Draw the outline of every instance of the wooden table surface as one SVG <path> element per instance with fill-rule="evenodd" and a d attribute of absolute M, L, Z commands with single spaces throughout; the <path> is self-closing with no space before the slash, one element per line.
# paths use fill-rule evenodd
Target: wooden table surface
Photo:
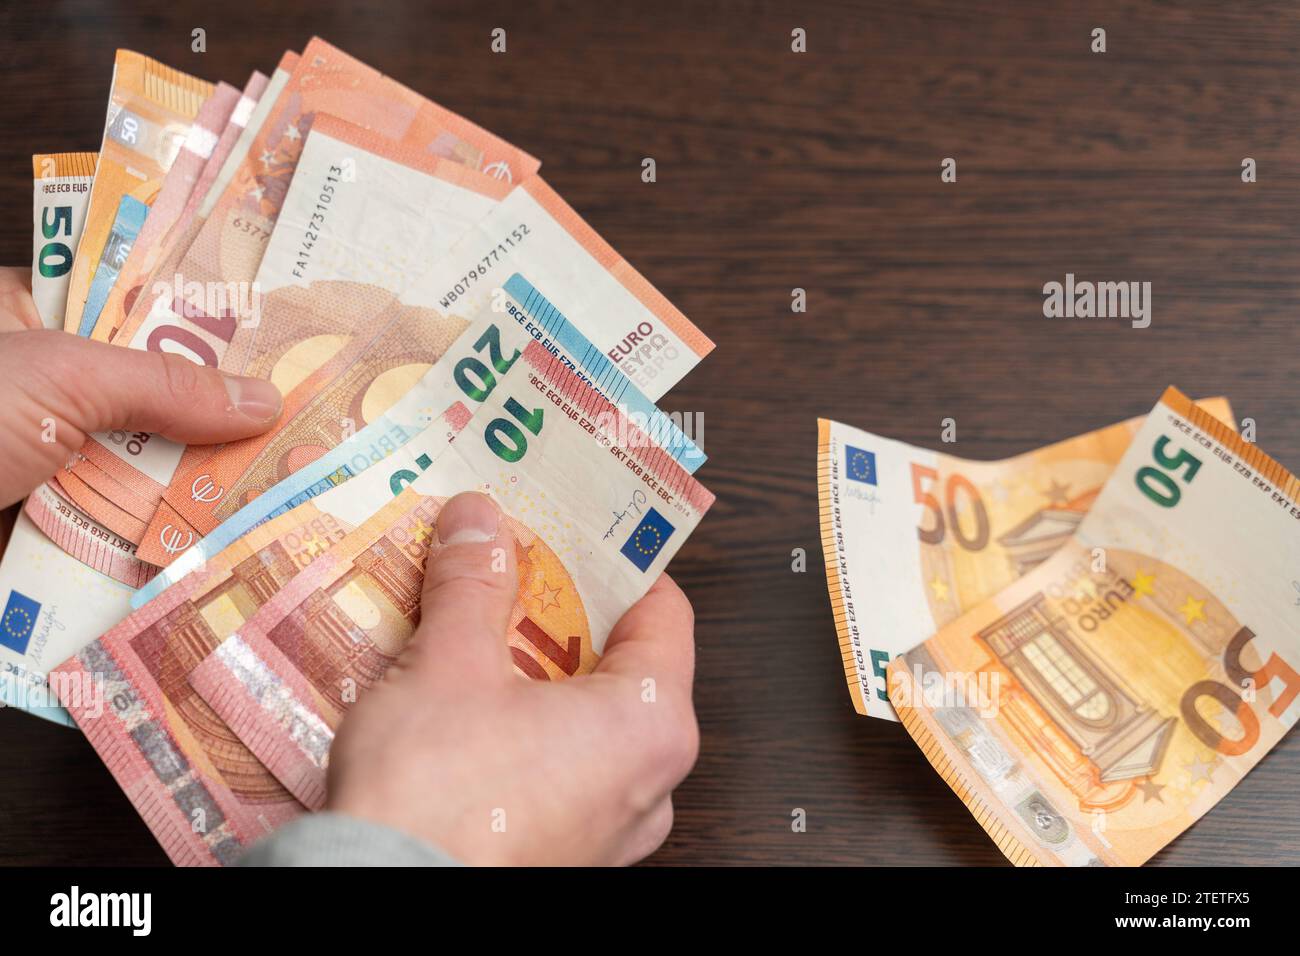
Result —
<path fill-rule="evenodd" d="M 815 479 L 816 417 L 827 416 L 918 444 L 938 446 L 941 419 L 956 418 L 961 456 L 1000 458 L 1148 411 L 1170 382 L 1195 395 L 1225 394 L 1257 424 L 1259 445 L 1292 468 L 1300 467 L 1297 305 L 1300 261 L 1300 9 L 1290 5 L 1018 4 L 1002 2 L 809 3 L 790 10 L 758 3 L 544 4 L 539 12 L 490 3 L 440 11 L 421 1 L 339 5 L 282 1 L 274 17 L 242 3 L 170 2 L 111 12 L 92 2 L 27 4 L 0 16 L 0 57 L 7 65 L 0 107 L 0 201 L 4 263 L 27 263 L 30 253 L 30 153 L 97 148 L 115 46 L 133 47 L 191 73 L 237 83 L 316 33 L 540 156 L 545 177 L 623 254 L 717 342 L 717 350 L 662 404 L 704 414 L 705 481 L 718 503 L 671 567 L 697 608 L 700 762 L 676 795 L 677 825 L 654 863 L 1000 864 L 1002 857 L 899 726 L 856 717 L 847 698 L 821 564 Z M 0 863 L 165 863 L 164 855 L 80 734 L 13 712 L 0 712 Z M 1157 857 L 1158 864 L 1300 862 L 1300 740 L 1292 734 L 1207 816 Z M 1044 319 L 1041 286 L 1070 272 L 1082 278 L 1152 282 L 1153 325 L 1140 331 L 1116 321 Z M 507 29 L 507 54 L 490 53 L 490 30 Z M 808 53 L 790 52 L 792 28 L 807 29 Z M 1091 30 L 1107 29 L 1107 53 L 1090 53 Z M 807 290 L 808 312 L 791 313 L 791 289 Z M 957 183 L 940 182 L 943 158 L 957 159 Z M 657 183 L 640 181 L 642 158 L 657 160 Z M 1242 158 L 1257 161 L 1258 183 L 1241 182 Z M 793 548 L 807 549 L 807 573 L 791 571 Z M 191 52 L 193 28 L 206 29 L 207 53 Z M 791 832 L 793 809 L 807 811 L 807 832 Z"/>

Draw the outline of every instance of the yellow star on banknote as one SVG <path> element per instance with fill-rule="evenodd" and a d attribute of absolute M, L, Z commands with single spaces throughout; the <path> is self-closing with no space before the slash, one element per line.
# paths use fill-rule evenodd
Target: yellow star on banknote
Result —
<path fill-rule="evenodd" d="M 1179 610 L 1184 615 L 1185 621 L 1188 625 L 1197 620 L 1205 620 L 1205 616 L 1203 611 L 1205 602 L 1204 600 L 1195 600 L 1189 595 Z"/>
<path fill-rule="evenodd" d="M 1043 494 L 1047 497 L 1050 503 L 1054 505 L 1063 505 L 1067 503 L 1069 486 L 1068 484 L 1060 483 L 1056 479 L 1052 479 L 1050 486 Z"/>
<path fill-rule="evenodd" d="M 1194 760 L 1184 765 L 1184 769 L 1188 772 L 1193 784 L 1200 781 L 1211 782 L 1213 773 L 1218 763 L 1217 758 L 1212 758 L 1208 761 L 1203 760 L 1198 754 Z"/>
<path fill-rule="evenodd" d="M 541 612 L 545 613 L 549 606 L 559 608 L 558 596 L 561 590 L 559 587 L 553 588 L 548 587 L 547 582 L 543 579 L 541 590 L 532 596 L 539 602 Z"/>
<path fill-rule="evenodd" d="M 414 540 L 418 543 L 423 543 L 431 537 L 433 528 L 421 518 L 413 529 L 413 534 Z"/>
<path fill-rule="evenodd" d="M 947 601 L 949 592 L 948 585 L 937 576 L 930 582 L 930 586 L 937 600 L 941 602 Z"/>
<path fill-rule="evenodd" d="M 1152 778 L 1147 778 L 1143 781 L 1137 783 L 1137 787 L 1143 796 L 1143 804 L 1153 799 L 1160 803 L 1164 802 L 1161 793 L 1165 785 L 1156 783 Z"/>
<path fill-rule="evenodd" d="M 1134 576 L 1131 585 L 1136 594 L 1151 596 L 1154 592 L 1154 575 L 1144 572 L 1140 572 Z"/>

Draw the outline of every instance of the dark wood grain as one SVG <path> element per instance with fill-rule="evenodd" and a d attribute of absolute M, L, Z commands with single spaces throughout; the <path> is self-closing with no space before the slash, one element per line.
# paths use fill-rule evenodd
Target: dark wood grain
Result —
<path fill-rule="evenodd" d="M 701 474 L 719 502 L 672 567 L 697 609 L 700 763 L 676 795 L 677 826 L 653 863 L 1001 863 L 1002 857 L 898 726 L 855 717 L 846 692 L 820 562 L 815 485 L 815 419 L 821 414 L 915 443 L 936 445 L 942 418 L 957 418 L 960 454 L 981 459 L 1009 455 L 1149 410 L 1165 385 L 1232 397 L 1237 415 L 1256 419 L 1260 444 L 1291 468 L 1300 467 L 1296 323 L 1300 246 L 1300 9 L 1288 4 L 878 3 L 575 5 L 360 3 L 201 4 L 177 0 L 130 9 L 87 2 L 28 4 L 3 16 L 0 175 L 4 262 L 24 263 L 29 255 L 30 152 L 96 148 L 115 46 L 135 47 L 190 72 L 239 83 L 315 32 L 542 157 L 547 179 L 635 265 L 717 341 L 718 348 L 663 404 L 704 414 L 708 462 Z M 163 855 L 81 736 L 14 713 L 0 713 L 0 862 L 163 863 Z M 1292 734 L 1205 818 L 1157 857 L 1156 863 L 1300 863 L 1300 741 Z M 1065 275 L 1153 283 L 1152 328 L 1043 319 L 1041 287 Z M 489 31 L 508 29 L 508 54 L 490 54 Z M 1088 52 L 1092 27 L 1108 29 L 1108 53 Z M 808 30 L 809 53 L 790 53 L 790 30 Z M 790 313 L 791 288 L 807 289 L 808 314 Z M 940 183 L 940 161 L 958 159 L 958 183 Z M 640 182 L 640 160 L 657 159 L 658 183 Z M 1240 161 L 1255 158 L 1260 182 L 1240 182 Z M 808 573 L 791 572 L 791 549 L 807 549 Z M 190 52 L 192 28 L 207 29 L 207 53 Z M 807 810 L 808 832 L 791 833 L 792 809 Z"/>

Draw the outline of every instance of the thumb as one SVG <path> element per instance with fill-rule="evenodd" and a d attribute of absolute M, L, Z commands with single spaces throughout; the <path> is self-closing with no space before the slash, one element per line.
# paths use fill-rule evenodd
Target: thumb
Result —
<path fill-rule="evenodd" d="M 179 355 L 129 349 L 83 339 L 60 331 L 15 332 L 6 344 L 16 355 L 18 366 L 40 371 L 34 398 L 50 412 L 84 433 L 121 429 L 153 433 L 184 444 L 213 444 L 247 437 L 264 432 L 278 419 L 283 403 L 278 389 L 269 381 L 230 375 L 197 364 Z"/>
<path fill-rule="evenodd" d="M 496 504 L 485 495 L 465 492 L 450 499 L 439 512 L 437 523 L 440 550 L 431 554 L 426 565 L 420 625 L 408 646 L 409 658 L 403 663 L 424 676 L 451 675 L 454 680 L 504 680 L 511 675 L 506 635 L 517 592 L 517 572 L 513 537 Z"/>

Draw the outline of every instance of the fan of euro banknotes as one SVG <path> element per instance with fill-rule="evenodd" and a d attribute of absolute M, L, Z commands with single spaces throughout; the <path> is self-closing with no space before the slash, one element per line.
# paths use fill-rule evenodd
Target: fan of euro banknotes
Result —
<path fill-rule="evenodd" d="M 818 479 L 826 573 L 850 696 L 859 714 L 899 722 L 1012 863 L 1054 865 L 1140 865 L 1209 810 L 1287 733 L 1300 710 L 1300 481 L 1235 431 L 1226 399 L 1194 403 L 1170 387 L 1147 418 L 1126 421 L 1007 460 L 983 463 L 921 448 L 829 421 L 819 422 Z"/>
<path fill-rule="evenodd" d="M 442 501 L 466 489 L 489 492 L 507 512 L 516 537 L 521 580 L 508 641 L 517 671 L 539 681 L 591 671 L 615 620 L 645 593 L 714 500 L 692 476 L 705 457 L 656 401 L 712 348 L 712 343 L 541 179 L 537 159 L 316 38 L 300 53 L 286 53 L 270 77 L 256 72 L 240 88 L 198 80 L 131 51 L 118 51 L 99 152 L 34 156 L 33 294 L 45 325 L 126 348 L 176 352 L 204 365 L 274 380 L 285 397 L 282 417 L 267 435 L 216 447 L 181 447 L 150 434 L 96 433 L 69 465 L 27 499 L 0 568 L 0 692 L 8 704 L 80 726 L 175 863 L 228 863 L 253 839 L 321 803 L 328 747 L 340 718 L 396 657 L 417 620 L 423 568 Z"/>

